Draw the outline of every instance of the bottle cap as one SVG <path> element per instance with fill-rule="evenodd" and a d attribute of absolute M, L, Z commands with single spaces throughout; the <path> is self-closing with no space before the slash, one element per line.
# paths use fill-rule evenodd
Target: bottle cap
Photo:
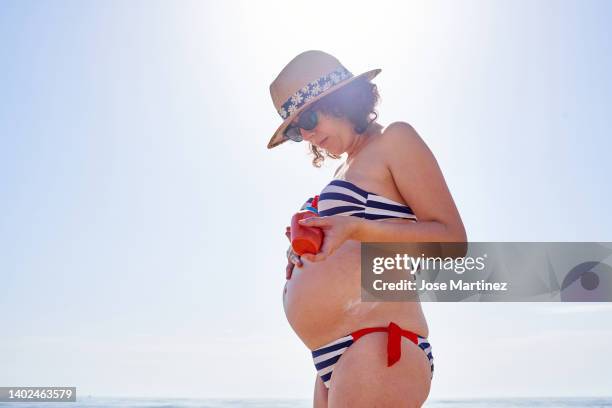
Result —
<path fill-rule="evenodd" d="M 315 195 L 311 203 L 311 206 L 317 209 L 318 209 L 318 207 L 319 195 Z"/>
<path fill-rule="evenodd" d="M 318 205 L 319 195 L 315 195 L 313 199 L 310 204 L 305 209 L 305 210 L 310 211 L 318 215 Z"/>

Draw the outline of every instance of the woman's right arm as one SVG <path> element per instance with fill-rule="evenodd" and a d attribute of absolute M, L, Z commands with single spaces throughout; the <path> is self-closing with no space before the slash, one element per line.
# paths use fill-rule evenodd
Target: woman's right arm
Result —
<path fill-rule="evenodd" d="M 286 278 L 287 280 L 291 278 L 292 272 L 295 266 L 302 267 L 303 265 L 300 256 L 293 252 L 292 246 L 290 245 L 287 252 L 288 263 L 286 267 Z M 290 228 L 291 227 L 287 226 L 286 231 L 286 235 L 290 242 L 291 238 Z"/>
<path fill-rule="evenodd" d="M 292 272 L 295 266 L 302 267 L 303 265 L 300 256 L 295 253 L 290 245 L 287 252 L 288 263 L 286 267 L 286 278 L 287 280 L 291 278 Z M 313 201 L 313 197 L 311 197 L 301 206 L 300 211 L 305 209 Z M 285 234 L 291 243 L 291 227 L 287 225 Z"/>

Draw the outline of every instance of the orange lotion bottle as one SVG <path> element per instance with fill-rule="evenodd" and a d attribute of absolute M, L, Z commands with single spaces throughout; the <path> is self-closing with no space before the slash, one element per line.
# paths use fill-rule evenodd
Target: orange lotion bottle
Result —
<path fill-rule="evenodd" d="M 302 255 L 306 253 L 316 254 L 320 250 L 323 238 L 323 232 L 321 228 L 304 226 L 299 224 L 299 220 L 311 217 L 318 217 L 318 202 L 319 196 L 317 195 L 306 209 L 298 212 L 292 217 L 291 224 L 291 244 L 294 252 L 299 255 Z"/>

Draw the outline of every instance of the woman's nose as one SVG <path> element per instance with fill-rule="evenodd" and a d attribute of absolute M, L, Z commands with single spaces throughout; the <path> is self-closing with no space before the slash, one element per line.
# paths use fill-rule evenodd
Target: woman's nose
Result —
<path fill-rule="evenodd" d="M 311 130 L 300 129 L 301 134 L 303 139 L 307 141 L 310 141 L 313 137 L 315 133 L 315 129 Z"/>

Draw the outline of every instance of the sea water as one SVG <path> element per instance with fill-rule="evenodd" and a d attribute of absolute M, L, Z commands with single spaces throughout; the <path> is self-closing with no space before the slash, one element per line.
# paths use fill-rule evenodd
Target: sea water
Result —
<path fill-rule="evenodd" d="M 52 403 L 0 403 L 0 407 L 31 408 L 35 407 L 88 408 L 236 408 L 242 407 L 247 408 L 312 408 L 312 401 L 307 399 L 173 399 L 139 398 L 84 397 L 77 399 L 77 402 Z M 428 408 L 543 408 L 612 408 L 612 398 L 539 398 L 535 399 L 521 398 L 513 399 L 479 399 L 435 400 L 428 401 L 424 407 Z"/>

